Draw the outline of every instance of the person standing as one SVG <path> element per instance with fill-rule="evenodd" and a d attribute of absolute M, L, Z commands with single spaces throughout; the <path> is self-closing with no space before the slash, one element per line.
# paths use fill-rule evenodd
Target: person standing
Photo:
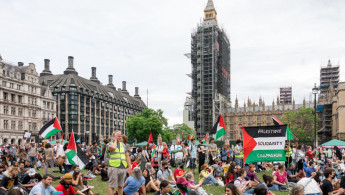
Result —
<path fill-rule="evenodd" d="M 127 152 L 125 144 L 121 142 L 122 138 L 122 136 L 121 131 L 115 131 L 112 136 L 112 141 L 109 145 L 107 149 L 107 152 L 109 152 L 109 163 L 108 174 L 109 180 L 108 195 L 114 195 L 115 191 L 114 189 L 117 188 L 117 193 L 118 195 L 122 195 L 123 193 L 123 188 L 126 176 L 126 168 L 129 175 L 131 172 L 131 162 L 128 151 Z"/>
<path fill-rule="evenodd" d="M 189 146 L 189 150 L 190 164 L 189 162 L 190 166 L 190 170 L 194 175 L 195 173 L 195 171 L 194 171 L 196 167 L 195 163 L 196 161 L 196 157 L 197 147 L 195 145 L 196 140 L 193 138 L 191 141 L 191 145 Z"/>
<path fill-rule="evenodd" d="M 175 163 L 178 164 L 180 162 L 182 162 L 183 156 L 183 146 L 182 146 L 180 141 L 178 141 L 180 140 L 176 141 L 176 145 L 174 145 L 174 150 L 178 150 L 177 151 L 174 155 L 175 159 Z"/>
<path fill-rule="evenodd" d="M 293 153 L 289 142 L 286 142 L 285 148 L 285 152 L 286 158 L 285 165 L 288 166 L 291 164 L 292 160 L 292 155 Z"/>
<path fill-rule="evenodd" d="M 243 157 L 244 157 L 242 144 L 241 140 L 237 140 L 236 142 L 236 146 L 234 147 L 235 159 L 236 165 L 242 166 L 240 167 L 243 168 Z"/>
<path fill-rule="evenodd" d="M 93 165 L 94 166 L 98 165 L 98 162 L 97 157 L 99 154 L 99 150 L 97 142 L 94 142 L 93 145 L 90 150 L 90 155 L 92 155 L 91 158 L 90 158 Z"/>
<path fill-rule="evenodd" d="M 142 153 L 141 155 L 140 170 L 142 170 L 142 172 L 145 168 L 147 162 L 151 162 L 150 161 L 149 155 L 147 151 L 147 146 L 143 146 L 143 148 L 141 152 Z"/>
<path fill-rule="evenodd" d="M 28 154 L 30 163 L 32 167 L 36 167 L 35 166 L 37 167 L 37 148 L 35 144 L 36 143 L 31 143 L 30 145 Z"/>
<path fill-rule="evenodd" d="M 214 161 L 217 157 L 217 146 L 214 142 L 214 138 L 212 136 L 210 139 L 210 144 L 208 145 L 209 157 L 209 165 L 212 165 L 216 162 Z"/>
<path fill-rule="evenodd" d="M 56 142 L 57 144 L 54 148 L 56 156 L 56 160 L 58 161 L 58 168 L 59 166 L 60 174 L 64 173 L 62 171 L 63 163 L 61 164 L 59 164 L 59 158 L 63 158 L 64 154 L 63 144 L 59 141 L 57 140 Z"/>
<path fill-rule="evenodd" d="M 205 163 L 205 159 L 206 155 L 205 156 L 206 149 L 204 145 L 203 144 L 203 140 L 202 137 L 199 141 L 200 144 L 199 144 L 197 149 L 198 153 L 198 157 L 199 161 L 198 159 L 199 167 L 199 174 L 201 171 L 201 166 Z"/>
<path fill-rule="evenodd" d="M 45 174 L 47 174 L 47 170 L 49 166 L 51 168 L 50 172 L 50 176 L 53 172 L 54 166 L 54 153 L 50 143 L 47 143 L 45 146 L 44 153 L 45 153 L 44 157 L 45 161 Z"/>
<path fill-rule="evenodd" d="M 162 168 L 162 164 L 161 163 L 163 156 L 162 151 L 163 153 L 163 149 L 164 149 L 162 140 L 160 138 L 158 148 L 158 162 L 159 168 Z"/>
<path fill-rule="evenodd" d="M 227 159 L 231 157 L 228 156 L 229 152 L 229 143 L 225 142 L 224 141 L 223 147 L 221 149 L 221 160 L 224 164 L 225 163 L 229 160 Z"/>

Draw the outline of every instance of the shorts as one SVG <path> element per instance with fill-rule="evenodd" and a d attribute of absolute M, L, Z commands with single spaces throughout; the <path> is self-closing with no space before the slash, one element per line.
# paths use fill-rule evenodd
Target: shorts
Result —
<path fill-rule="evenodd" d="M 109 167 L 108 169 L 109 187 L 112 188 L 123 187 L 124 185 L 125 180 L 127 171 L 125 170 L 127 169 L 113 167 Z"/>
<path fill-rule="evenodd" d="M 196 158 L 190 158 L 190 166 L 189 164 L 190 169 L 192 169 L 196 168 L 195 162 L 196 160 Z"/>

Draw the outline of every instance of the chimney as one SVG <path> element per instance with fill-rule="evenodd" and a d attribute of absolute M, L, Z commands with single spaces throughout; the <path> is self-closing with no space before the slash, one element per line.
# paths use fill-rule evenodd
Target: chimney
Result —
<path fill-rule="evenodd" d="M 78 75 L 78 73 L 79 72 L 75 71 L 74 66 L 74 57 L 72 56 L 68 56 L 68 66 L 66 70 L 65 69 L 64 74 L 73 74 Z"/>
<path fill-rule="evenodd" d="M 48 59 L 44 59 L 44 70 L 43 70 L 41 74 L 40 72 L 40 76 L 45 76 L 52 75 L 51 71 L 50 70 L 50 60 Z"/>
<path fill-rule="evenodd" d="M 96 82 L 96 83 L 100 83 L 100 82 L 96 76 L 96 67 L 91 67 L 92 72 L 92 76 L 91 76 L 90 80 Z"/>
<path fill-rule="evenodd" d="M 74 61 L 74 57 L 72 56 L 68 56 L 68 68 L 75 68 L 73 67 L 74 65 L 73 66 Z"/>
<path fill-rule="evenodd" d="M 128 95 L 129 95 L 129 94 L 126 89 L 126 81 L 122 81 L 122 92 Z"/>
<path fill-rule="evenodd" d="M 126 81 L 122 81 L 122 91 L 127 91 L 126 88 Z"/>
<path fill-rule="evenodd" d="M 25 64 L 22 62 L 18 62 L 18 66 L 21 67 Z"/>
<path fill-rule="evenodd" d="M 116 90 L 115 86 L 113 84 L 113 75 L 108 75 L 108 82 L 107 86 L 115 90 Z"/>
<path fill-rule="evenodd" d="M 135 93 L 134 97 L 140 99 L 141 99 L 141 98 L 139 94 L 139 87 L 135 87 Z"/>
<path fill-rule="evenodd" d="M 50 69 L 50 60 L 48 59 L 44 59 L 44 70 L 49 71 Z"/>

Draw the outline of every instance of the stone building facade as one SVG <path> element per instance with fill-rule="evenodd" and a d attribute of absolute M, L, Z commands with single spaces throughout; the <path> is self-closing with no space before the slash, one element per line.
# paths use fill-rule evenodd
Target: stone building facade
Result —
<path fill-rule="evenodd" d="M 16 65 L 6 62 L 0 57 L 0 133 L 0 144 L 20 144 L 30 140 L 23 140 L 24 131 L 27 130 L 32 131 L 31 141 L 35 141 L 34 136 L 37 136 L 38 132 L 43 125 L 52 118 L 55 117 L 56 109 L 56 104 L 51 92 L 50 89 L 40 85 L 39 80 L 39 76 L 33 63 L 29 63 L 28 65 L 24 65 L 24 63 L 20 62 Z M 53 140 L 56 137 L 52 137 Z"/>
<path fill-rule="evenodd" d="M 303 104 L 295 104 L 295 101 L 293 99 L 292 104 L 284 104 L 286 103 L 281 104 L 278 96 L 276 101 L 272 101 L 272 105 L 266 106 L 264 100 L 260 97 L 258 104 L 254 102 L 248 98 L 247 103 L 245 101 L 242 107 L 239 106 L 238 99 L 236 98 L 234 107 L 228 108 L 228 112 L 224 114 L 224 118 L 227 131 L 229 131 L 229 135 L 228 139 L 232 140 L 236 140 L 240 137 L 243 138 L 242 133 L 241 126 L 266 126 L 273 125 L 272 116 L 273 116 L 279 119 L 283 116 L 282 115 L 288 111 L 293 111 L 298 109 L 301 107 L 313 107 L 313 103 L 307 103 L 304 99 Z"/>
<path fill-rule="evenodd" d="M 51 89 L 52 93 L 57 105 L 57 115 L 60 121 L 64 134 L 65 139 L 68 139 L 69 134 L 73 130 L 77 138 L 80 138 L 82 142 L 90 143 L 94 141 L 98 141 L 110 136 L 114 130 L 119 130 L 126 134 L 125 123 L 126 119 L 130 116 L 141 112 L 146 106 L 139 95 L 139 88 L 136 86 L 134 96 L 130 96 L 126 88 L 126 81 L 122 81 L 122 89 L 115 87 L 113 83 L 113 75 L 108 76 L 109 81 L 107 85 L 101 84 L 96 75 L 96 67 L 92 67 L 92 77 L 88 79 L 78 76 L 78 72 L 74 69 L 74 57 L 68 56 L 68 68 L 61 74 L 52 74 L 50 70 L 50 64 L 46 63 L 43 71 L 40 77 L 40 84 Z"/>
<path fill-rule="evenodd" d="M 345 140 L 345 82 L 339 82 L 336 89 L 331 85 L 329 86 L 328 91 L 324 92 L 323 96 L 319 98 L 318 103 L 318 113 L 321 119 L 319 123 L 319 127 L 321 127 L 318 132 L 318 134 L 322 142 L 328 141 L 332 139 L 336 139 Z M 330 126 L 331 130 L 329 133 L 327 126 Z"/>

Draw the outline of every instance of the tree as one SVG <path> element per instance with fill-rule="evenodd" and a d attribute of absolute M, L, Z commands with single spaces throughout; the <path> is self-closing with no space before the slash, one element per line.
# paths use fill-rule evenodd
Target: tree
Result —
<path fill-rule="evenodd" d="M 126 129 L 128 133 L 128 138 L 132 139 L 136 138 L 138 142 L 147 141 L 151 131 L 153 136 L 153 140 L 156 141 L 158 136 L 158 135 L 163 133 L 163 125 L 164 120 L 167 121 L 167 119 L 163 117 L 163 111 L 159 109 L 159 113 L 156 111 L 152 109 L 148 108 L 144 108 L 142 112 L 143 113 L 138 113 L 137 115 L 131 116 L 126 120 Z"/>
<path fill-rule="evenodd" d="M 167 142 L 169 142 L 174 139 L 174 137 L 170 128 L 171 127 L 168 127 L 166 126 L 163 131 L 162 134 L 162 141 Z"/>
<path fill-rule="evenodd" d="M 290 124 L 290 129 L 295 137 L 304 141 L 313 141 L 313 138 L 315 134 L 314 129 L 314 109 L 312 108 L 306 108 L 302 107 L 295 111 L 289 111 L 284 114 L 281 119 L 281 121 L 285 124 Z M 317 116 L 316 120 L 316 124 L 318 124 L 319 119 Z"/>
<path fill-rule="evenodd" d="M 182 123 L 183 124 L 177 124 L 173 125 L 172 129 L 171 130 L 172 134 L 174 139 L 176 139 L 178 133 L 181 137 L 183 134 L 183 141 L 185 138 L 186 140 L 189 135 L 194 135 L 194 138 L 196 133 L 196 132 L 188 126 L 186 124 Z"/>

